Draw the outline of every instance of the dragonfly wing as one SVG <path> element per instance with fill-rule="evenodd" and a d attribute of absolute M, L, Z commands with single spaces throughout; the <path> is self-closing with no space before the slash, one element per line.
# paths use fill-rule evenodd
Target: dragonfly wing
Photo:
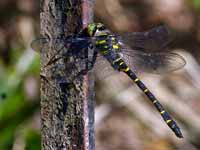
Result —
<path fill-rule="evenodd" d="M 31 44 L 31 48 L 35 51 L 39 53 L 44 53 L 46 49 L 47 50 L 48 50 L 50 46 L 51 47 L 54 49 L 58 50 L 64 47 L 65 41 L 63 38 L 51 38 L 51 39 L 43 37 L 39 37 L 41 38 L 38 38 L 32 41 Z"/>
<path fill-rule="evenodd" d="M 130 46 L 131 48 L 144 51 L 149 50 L 153 51 L 157 51 L 165 48 L 172 40 L 172 34 L 168 28 L 168 27 L 167 27 L 163 25 L 156 27 L 145 32 L 135 32 L 131 33 L 123 34 L 119 36 L 119 40 L 120 42 Z"/>
<path fill-rule="evenodd" d="M 31 42 L 31 47 L 33 50 L 38 52 L 41 53 L 46 52 L 44 51 L 49 49 L 49 47 L 58 51 L 63 48 L 65 47 L 66 48 L 75 47 L 80 49 L 84 48 L 88 46 L 88 43 L 95 43 L 93 42 L 97 39 L 94 37 L 95 38 L 87 37 L 79 37 L 67 36 L 69 37 L 61 38 L 51 38 L 41 37 L 36 39 Z"/>
<path fill-rule="evenodd" d="M 46 54 L 50 47 L 55 50 L 55 54 L 50 58 L 48 62 L 45 66 L 46 66 L 50 65 L 63 58 L 65 58 L 73 55 L 74 56 L 78 56 L 76 57 L 83 56 L 84 54 L 84 50 L 88 48 L 94 40 L 94 38 L 84 37 L 76 37 L 68 36 L 70 37 L 62 38 L 50 38 L 50 39 L 43 37 L 37 39 L 32 42 L 31 45 L 32 49 L 36 51 L 41 54 Z"/>
<path fill-rule="evenodd" d="M 98 79 L 102 80 L 110 76 L 112 76 L 118 74 L 119 72 L 118 70 L 114 70 L 114 69 L 110 64 L 103 56 L 99 55 L 98 56 L 94 65 L 94 71 L 95 75 Z"/>
<path fill-rule="evenodd" d="M 169 52 L 151 53 L 146 53 L 141 51 L 125 49 L 122 49 L 121 53 L 122 57 L 127 64 L 133 71 L 140 72 L 145 72 L 157 74 L 162 74 L 174 71 L 179 69 L 183 67 L 186 63 L 185 59 L 183 57 L 176 53 Z"/>

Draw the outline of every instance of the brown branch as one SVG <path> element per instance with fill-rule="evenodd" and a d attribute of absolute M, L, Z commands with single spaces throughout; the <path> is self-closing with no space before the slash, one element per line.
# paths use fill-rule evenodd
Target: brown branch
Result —
<path fill-rule="evenodd" d="M 80 75 L 74 79 L 74 76 L 82 69 L 82 64 L 77 63 L 71 68 L 66 67 L 71 65 L 70 59 L 66 58 L 53 63 L 49 68 L 43 69 L 44 65 L 48 63 L 49 58 L 51 58 L 57 53 L 54 43 L 53 45 L 50 40 L 49 46 L 41 55 L 41 103 L 42 149 L 47 150 L 60 150 L 64 149 L 71 150 L 94 150 L 94 129 L 93 125 L 94 121 L 94 103 L 93 99 L 94 95 L 93 85 L 94 87 L 93 78 L 91 75 Z M 81 29 L 84 26 L 91 21 L 92 16 L 92 3 L 87 0 L 82 1 L 80 0 L 41 0 L 41 34 L 46 37 L 50 38 L 57 37 L 64 37 L 70 34 L 78 33 Z M 61 78 L 65 80 L 60 81 Z"/>

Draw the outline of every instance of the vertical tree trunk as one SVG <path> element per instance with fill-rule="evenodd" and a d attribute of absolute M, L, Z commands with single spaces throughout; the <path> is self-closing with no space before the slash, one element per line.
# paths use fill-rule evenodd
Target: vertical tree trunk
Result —
<path fill-rule="evenodd" d="M 41 56 L 41 68 L 42 74 L 49 76 L 55 76 L 50 82 L 47 78 L 41 77 L 41 115 L 42 149 L 47 150 L 94 150 L 94 129 L 93 125 L 94 121 L 94 99 L 93 80 L 91 75 L 82 75 L 72 80 L 74 74 L 80 70 L 82 64 L 76 64 L 76 67 L 69 69 L 65 68 L 64 71 L 67 79 L 62 82 L 58 82 L 59 78 L 59 74 L 63 68 L 58 66 L 70 66 L 70 59 L 66 59 L 56 62 L 56 64 L 52 64 L 50 69 L 43 70 L 45 64 L 47 64 L 48 60 L 57 53 L 50 40 L 48 49 L 45 49 Z M 46 37 L 50 38 L 67 36 L 72 33 L 77 33 L 88 23 L 92 21 L 92 3 L 87 0 L 82 1 L 80 0 L 41 0 L 41 10 L 40 14 L 41 24 L 41 34 Z"/>

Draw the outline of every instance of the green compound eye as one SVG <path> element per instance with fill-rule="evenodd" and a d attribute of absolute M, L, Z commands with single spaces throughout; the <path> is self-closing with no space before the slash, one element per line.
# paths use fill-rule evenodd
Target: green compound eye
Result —
<path fill-rule="evenodd" d="M 96 24 L 92 23 L 91 22 L 88 26 L 88 34 L 91 36 L 93 36 L 96 30 Z"/>

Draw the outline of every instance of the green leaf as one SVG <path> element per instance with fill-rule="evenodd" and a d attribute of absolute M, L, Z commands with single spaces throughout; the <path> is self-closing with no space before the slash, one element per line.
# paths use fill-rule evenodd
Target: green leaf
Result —
<path fill-rule="evenodd" d="M 25 139 L 26 147 L 25 145 L 25 150 L 40 150 L 41 148 L 41 136 L 38 131 L 31 129 L 28 130 L 30 131 L 27 131 Z"/>

